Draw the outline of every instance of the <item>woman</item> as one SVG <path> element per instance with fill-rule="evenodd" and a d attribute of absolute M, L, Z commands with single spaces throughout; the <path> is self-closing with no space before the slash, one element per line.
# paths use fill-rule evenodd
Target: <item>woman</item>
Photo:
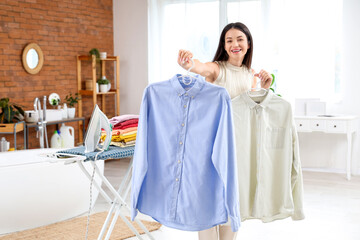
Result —
<path fill-rule="evenodd" d="M 206 81 L 224 87 L 228 92 L 231 98 L 233 98 L 248 90 L 252 87 L 256 87 L 256 77 L 260 78 L 262 88 L 269 88 L 272 81 L 272 76 L 267 72 L 263 70 L 255 74 L 254 70 L 251 69 L 253 50 L 253 42 L 251 34 L 248 28 L 243 24 L 239 22 L 228 24 L 223 30 L 221 34 L 217 51 L 212 62 L 203 63 L 196 59 L 194 59 L 195 66 L 190 71 L 205 77 Z M 199 240 L 235 240 L 237 233 L 232 232 L 229 222 L 228 224 L 221 225 L 199 232 Z M 192 65 L 190 59 L 194 56 L 190 51 L 180 50 L 178 56 L 178 64 L 185 69 L 189 69 Z"/>
<path fill-rule="evenodd" d="M 252 87 L 256 86 L 256 77 L 260 78 L 262 88 L 269 88 L 272 81 L 272 75 L 263 70 L 255 74 L 251 67 L 253 51 L 253 42 L 251 34 L 247 27 L 243 24 L 239 22 L 228 24 L 223 30 L 221 34 L 217 51 L 212 62 L 203 63 L 196 59 L 194 59 L 195 65 L 190 71 L 204 76 L 207 81 L 226 88 L 231 98 L 233 98 L 248 90 Z M 190 51 L 180 50 L 178 56 L 178 64 L 185 69 L 189 69 L 193 63 L 189 60 L 194 56 Z"/>

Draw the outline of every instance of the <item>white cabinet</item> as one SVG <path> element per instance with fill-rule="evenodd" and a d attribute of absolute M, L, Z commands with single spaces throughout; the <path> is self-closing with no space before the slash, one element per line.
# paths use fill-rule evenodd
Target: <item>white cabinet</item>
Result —
<path fill-rule="evenodd" d="M 324 131 L 326 128 L 326 122 L 325 120 L 313 119 L 315 120 L 310 120 L 310 125 L 309 123 L 311 131 Z"/>
<path fill-rule="evenodd" d="M 298 132 L 319 132 L 339 134 L 347 134 L 348 145 L 347 152 L 347 170 L 346 168 L 347 175 L 347 179 L 350 180 L 351 178 L 351 156 L 352 138 L 352 134 L 357 131 L 357 116 L 328 117 L 324 117 L 296 116 L 295 121 L 296 127 Z"/>
<path fill-rule="evenodd" d="M 328 123 L 327 124 L 326 129 L 328 132 L 341 133 L 346 133 L 347 131 L 347 123 L 343 121 L 339 120 L 330 120 L 326 122 Z"/>
<path fill-rule="evenodd" d="M 309 125 L 309 121 L 301 119 L 297 119 L 295 120 L 297 131 L 300 132 L 311 132 Z"/>

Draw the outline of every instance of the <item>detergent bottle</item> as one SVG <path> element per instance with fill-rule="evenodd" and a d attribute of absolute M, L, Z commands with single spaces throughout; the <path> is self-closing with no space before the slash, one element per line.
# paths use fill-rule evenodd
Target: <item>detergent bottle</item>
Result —
<path fill-rule="evenodd" d="M 3 152 L 8 151 L 10 146 L 9 147 L 10 143 L 7 141 L 6 141 L 5 137 L 2 137 L 0 145 L 0 152 Z"/>
<path fill-rule="evenodd" d="M 60 136 L 58 132 L 58 131 L 55 130 L 54 133 L 51 138 L 51 148 L 61 148 L 62 146 L 62 141 Z"/>
<path fill-rule="evenodd" d="M 64 124 L 63 123 L 60 129 L 62 141 L 62 148 L 69 148 L 74 147 L 74 128 L 70 126 L 67 126 Z"/>

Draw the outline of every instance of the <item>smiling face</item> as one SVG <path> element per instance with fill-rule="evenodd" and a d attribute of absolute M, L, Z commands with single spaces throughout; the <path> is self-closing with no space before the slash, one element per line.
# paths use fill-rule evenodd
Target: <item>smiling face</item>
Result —
<path fill-rule="evenodd" d="M 241 31 L 235 28 L 233 28 L 226 32 L 225 37 L 225 44 L 224 48 L 230 58 L 228 59 L 230 62 L 235 61 L 242 61 L 244 58 L 247 51 L 250 47 L 248 43 L 248 40 L 245 34 Z"/>

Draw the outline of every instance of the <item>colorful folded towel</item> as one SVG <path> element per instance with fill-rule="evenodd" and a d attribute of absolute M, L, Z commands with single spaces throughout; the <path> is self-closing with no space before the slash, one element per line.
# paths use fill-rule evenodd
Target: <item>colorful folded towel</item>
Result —
<path fill-rule="evenodd" d="M 109 120 L 112 125 L 114 126 L 119 123 L 130 119 L 134 119 L 139 118 L 139 115 L 127 114 L 125 115 L 116 116 L 114 117 Z"/>
<path fill-rule="evenodd" d="M 114 127 L 118 127 L 121 126 L 119 127 L 125 126 L 131 124 L 138 123 L 138 118 L 133 118 L 135 119 L 131 119 L 121 122 L 120 122 L 114 125 Z"/>
<path fill-rule="evenodd" d="M 131 124 L 123 126 L 117 126 L 112 129 L 114 130 L 123 130 L 127 128 L 133 127 L 137 127 L 138 125 L 138 123 L 133 123 L 135 124 Z"/>
<path fill-rule="evenodd" d="M 134 140 L 132 141 L 130 141 L 126 143 L 121 141 L 122 142 L 111 142 L 111 145 L 122 147 L 126 147 L 135 146 L 135 142 L 137 141 Z"/>

